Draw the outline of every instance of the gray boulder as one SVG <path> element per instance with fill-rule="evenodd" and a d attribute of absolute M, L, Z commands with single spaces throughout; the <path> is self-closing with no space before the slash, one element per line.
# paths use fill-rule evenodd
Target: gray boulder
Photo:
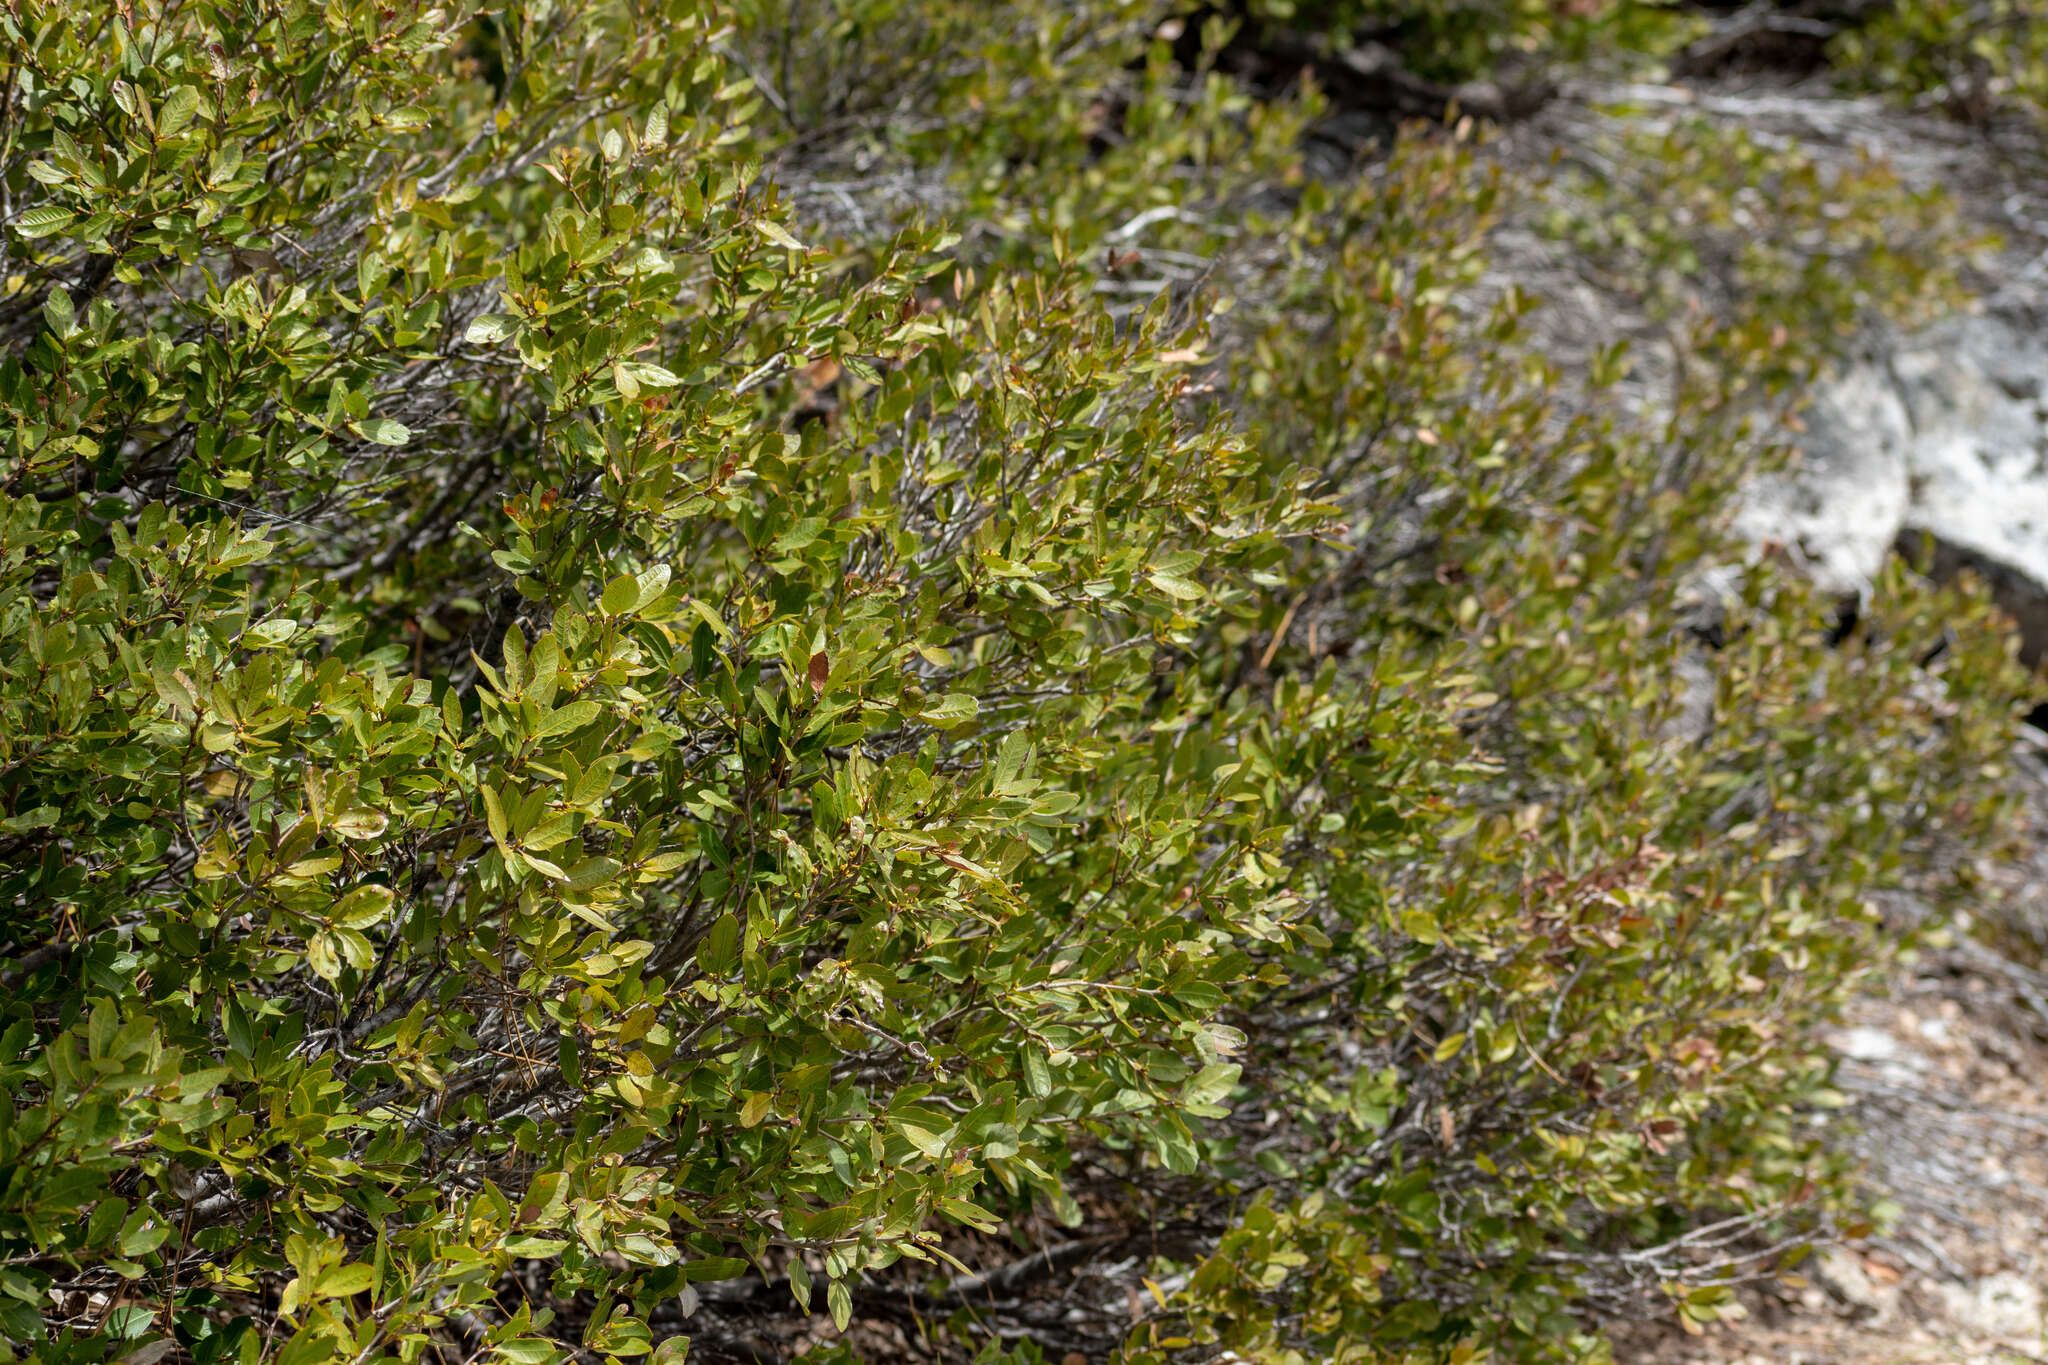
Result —
<path fill-rule="evenodd" d="M 1946 320 L 1857 363 L 1817 394 L 1808 414 L 1800 465 L 1783 475 L 1758 481 L 1750 490 L 1738 524 L 1752 543 L 1776 543 L 1802 562 L 1822 586 L 1846 595 L 1862 593 L 1889 553 L 1900 550 L 1940 577 L 1971 568 L 1989 581 L 2000 603 L 2021 625 L 2023 655 L 2031 664 L 2048 652 L 2048 326 L 2016 310 Z"/>

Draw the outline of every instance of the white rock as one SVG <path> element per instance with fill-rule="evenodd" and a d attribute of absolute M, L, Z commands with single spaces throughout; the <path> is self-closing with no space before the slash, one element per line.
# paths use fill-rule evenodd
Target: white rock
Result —
<path fill-rule="evenodd" d="M 1881 1063 L 1897 1059 L 1901 1050 L 1897 1041 L 1889 1032 L 1868 1026 L 1857 1026 L 1836 1032 L 1829 1040 L 1837 1051 L 1850 1059 L 1867 1063 Z"/>
<path fill-rule="evenodd" d="M 1830 592 L 1863 592 L 1894 546 L 1933 539 L 1935 572 L 1944 576 L 1969 567 L 1989 580 L 2002 606 L 2019 620 L 2029 661 L 2048 653 L 2048 325 L 2016 310 L 2008 314 L 1956 318 L 1894 343 L 1888 353 L 1858 362 L 1816 394 L 1808 413 L 1800 463 L 1782 476 L 1759 480 L 1747 490 L 1737 526 L 1754 545 L 1782 545 Z"/>
<path fill-rule="evenodd" d="M 1863 593 L 1891 550 L 1910 508 L 1909 449 L 1913 442 L 1912 419 L 1887 366 L 1862 363 L 1816 396 L 1808 412 L 1800 463 L 1787 473 L 1758 481 L 1750 488 L 1737 520 L 1738 530 L 1753 543 L 1773 542 L 1793 553 L 1824 590 Z"/>
<path fill-rule="evenodd" d="M 2001 1272 L 1966 1285 L 1944 1284 L 1940 1286 L 1945 1315 L 1959 1327 L 1988 1336 L 2033 1339 L 2043 1331 L 2043 1298 L 2040 1288 L 2019 1274 Z"/>

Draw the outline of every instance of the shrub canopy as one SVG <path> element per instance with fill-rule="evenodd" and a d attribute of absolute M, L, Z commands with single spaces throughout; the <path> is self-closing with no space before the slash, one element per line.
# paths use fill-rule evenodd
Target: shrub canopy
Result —
<path fill-rule="evenodd" d="M 1729 490 L 1773 452 L 1795 391 L 1869 309 L 1922 306 L 1948 287 L 1936 209 L 1757 147 L 1673 171 L 1704 203 L 1781 190 L 1788 220 L 1721 260 L 1719 311 L 1669 314 L 1682 379 L 1640 415 L 1609 396 L 1630 365 L 1618 348 L 1579 386 L 1530 343 L 1531 299 L 1485 274 L 1501 214 L 1543 215 L 1650 283 L 1686 248 L 1611 184 L 1506 179 L 1463 136 L 1419 130 L 1334 179 L 1307 159 L 1323 103 L 1247 89 L 1211 64 L 1233 36 L 1150 3 L 749 5 L 611 0 L 429 7 L 414 0 L 19 0 L 5 11 L 0 506 L 0 1350 L 41 1362 L 760 1359 L 798 1348 L 872 1358 L 1350 1359 L 1585 1355 L 1597 1315 L 1673 1295 L 1693 1321 L 1839 1208 L 1845 1185 L 1816 1133 L 1827 1068 L 1801 1041 L 1880 951 L 1863 898 L 1983 835 L 2015 680 L 1980 604 L 1895 575 L 1834 649 L 1824 602 L 1725 540 Z M 1832 192 L 1920 225 L 1904 235 L 1826 212 Z M 1087 1260 L 1120 1264 L 1058 1302 L 1035 1288 Z"/>

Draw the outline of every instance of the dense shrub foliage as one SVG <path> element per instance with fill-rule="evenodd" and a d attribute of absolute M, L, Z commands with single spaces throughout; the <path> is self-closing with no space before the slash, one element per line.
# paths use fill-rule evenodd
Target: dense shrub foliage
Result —
<path fill-rule="evenodd" d="M 1460 133 L 1417 131 L 1333 180 L 1303 160 L 1323 104 L 1247 91 L 1211 64 L 1235 31 L 1149 2 L 772 4 L 549 0 L 508 7 L 288 0 L 19 0 L 7 9 L 0 459 L 0 1336 L 13 1359 L 238 1362 L 824 1358 L 1455 1359 L 1596 1355 L 1598 1314 L 1672 1300 L 1695 1322 L 1841 1208 L 1842 1178 L 1818 1138 L 1828 1075 L 1802 1038 L 1883 951 L 1864 897 L 1907 878 L 1930 890 L 1993 823 L 2012 668 L 1978 601 L 1895 575 L 1832 647 L 1827 603 L 1725 539 L 1730 490 L 1777 446 L 1800 387 L 1869 310 L 1927 307 L 1949 288 L 1938 207 L 1771 152 L 1674 130 L 1658 183 L 1505 177 Z M 1584 384 L 1549 367 L 1528 335 L 1534 301 L 1488 277 L 1490 233 L 1508 211 L 1586 243 L 1669 329 L 1671 391 L 1643 402 L 1616 347 Z M 1089 1259 L 1122 1266 L 1114 1296 L 1036 1290 Z M 1638 213 L 1689 192 L 1716 239 Z M 1714 277 L 1712 308 L 1667 287 L 1674 269 Z M 1763 194 L 1787 216 L 1763 234 L 1740 217 Z M 1910 232 L 1826 211 L 1837 192 Z"/>
<path fill-rule="evenodd" d="M 1666 0 L 1578 0 L 1561 4 L 1540 0 L 1250 0 L 1243 10 L 1258 23 L 1326 36 L 1338 42 L 1364 41 L 1385 44 L 1419 77 L 1453 82 L 1487 76 L 1505 69 L 1526 74 L 1626 52 L 1653 54 L 1671 49 L 1698 29 L 1700 21 Z"/>
<path fill-rule="evenodd" d="M 1847 27 L 1835 44 L 1835 58 L 1859 83 L 1898 94 L 1977 123 L 2013 109 L 2036 121 L 2048 113 L 2048 10 L 2036 0 L 1924 0 L 1875 7 L 1865 22 Z"/>

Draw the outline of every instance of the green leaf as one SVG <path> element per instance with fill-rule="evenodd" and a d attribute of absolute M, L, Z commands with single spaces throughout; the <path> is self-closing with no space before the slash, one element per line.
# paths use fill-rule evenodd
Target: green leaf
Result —
<path fill-rule="evenodd" d="M 643 611 L 656 602 L 672 581 L 673 571 L 667 564 L 658 564 L 636 575 L 638 590 L 632 610 L 636 612 Z"/>
<path fill-rule="evenodd" d="M 968 1200 L 954 1197 L 946 1197 L 939 1201 L 939 1211 L 952 1220 L 985 1232 L 994 1232 L 1001 1225 L 998 1216 Z"/>
<path fill-rule="evenodd" d="M 898 1106 L 890 1111 L 889 1121 L 913 1146 L 928 1157 L 942 1158 L 950 1153 L 955 1127 L 941 1112 L 917 1106 Z"/>
<path fill-rule="evenodd" d="M 537 1236 L 511 1236 L 500 1243 L 500 1249 L 510 1256 L 527 1259 L 548 1259 L 560 1255 L 570 1244 L 562 1239 Z"/>
<path fill-rule="evenodd" d="M 1191 1133 L 1177 1117 L 1168 1114 L 1154 1128 L 1153 1136 L 1164 1162 L 1170 1170 L 1183 1175 L 1192 1174 L 1199 1168 L 1200 1158 Z"/>
<path fill-rule="evenodd" d="M 547 738 L 573 731 L 597 719 L 603 709 L 595 701 L 579 701 L 554 709 L 545 716 L 537 733 L 538 737 Z"/>
<path fill-rule="evenodd" d="M 1242 1066 L 1234 1063 L 1213 1063 L 1206 1065 L 1182 1086 L 1181 1103 L 1198 1108 L 1214 1108 L 1232 1092 L 1242 1074 Z M 1206 1116 L 1219 1118 L 1224 1110 Z"/>
<path fill-rule="evenodd" d="M 390 887 L 373 883 L 365 883 L 354 888 L 333 905 L 328 912 L 328 919 L 348 929 L 362 929 L 377 923 L 387 916 L 394 901 L 394 894 Z"/>
<path fill-rule="evenodd" d="M 645 362 L 623 361 L 615 365 L 615 370 L 624 374 L 639 387 L 661 389 L 674 387 L 680 383 L 678 376 L 661 366 Z"/>
<path fill-rule="evenodd" d="M 465 340 L 472 345 L 494 345 L 513 337 L 521 327 L 521 318 L 506 314 L 486 313 L 477 316 L 469 324 L 465 332 Z"/>
<path fill-rule="evenodd" d="M 581 860 L 570 870 L 565 884 L 572 891 L 587 891 L 611 883 L 623 868 L 617 860 L 601 855 Z"/>
<path fill-rule="evenodd" d="M 335 814 L 328 822 L 328 828 L 340 837 L 349 840 L 364 840 L 376 838 L 385 833 L 389 827 L 389 817 L 382 812 L 368 809 L 356 809 Z"/>
<path fill-rule="evenodd" d="M 315 1292 L 324 1297 L 347 1297 L 369 1290 L 377 1280 L 372 1265 L 357 1263 L 333 1268 L 324 1272 L 316 1283 Z"/>
<path fill-rule="evenodd" d="M 554 862 L 542 858 L 531 852 L 521 849 L 518 853 L 519 860 L 540 875 L 555 882 L 566 883 L 570 879 L 567 871 Z"/>
<path fill-rule="evenodd" d="M 639 601 L 639 586 L 637 578 L 632 575 L 619 575 L 608 582 L 600 598 L 600 606 L 606 615 L 615 616 L 625 615 L 633 610 Z"/>
<path fill-rule="evenodd" d="M 168 140 L 177 136 L 190 125 L 199 109 L 201 101 L 199 90 L 191 86 L 179 86 L 166 96 L 158 110 L 156 120 L 156 134 L 159 141 Z"/>
<path fill-rule="evenodd" d="M 770 548 L 779 554 L 788 554 L 805 547 L 816 541 L 827 525 L 825 519 L 813 517 L 801 519 L 787 531 L 773 541 Z"/>
<path fill-rule="evenodd" d="M 806 253 L 809 249 L 779 224 L 767 218 L 756 218 L 752 224 L 756 231 L 772 243 L 790 250 Z"/>
<path fill-rule="evenodd" d="M 16 234 L 25 239 L 36 239 L 51 235 L 69 226 L 76 220 L 76 214 L 68 209 L 52 205 L 45 205 L 27 211 L 13 224 Z"/>
<path fill-rule="evenodd" d="M 979 703 L 972 694 L 952 692 L 926 703 L 918 713 L 918 719 L 942 728 L 956 727 L 974 719 L 979 713 Z"/>
<path fill-rule="evenodd" d="M 478 792 L 484 806 L 486 822 L 493 841 L 503 848 L 508 842 L 509 828 L 501 800 L 497 792 L 490 785 L 482 785 Z"/>
<path fill-rule="evenodd" d="M 75 310 L 68 290 L 61 288 L 54 288 L 49 291 L 43 306 L 44 317 L 52 332 L 60 338 L 68 338 L 77 331 Z"/>
<path fill-rule="evenodd" d="M 403 424 L 387 418 L 370 418 L 351 424 L 351 429 L 366 439 L 378 444 L 390 446 L 402 446 L 409 441 L 412 432 Z"/>
<path fill-rule="evenodd" d="M 1027 1087 L 1032 1095 L 1042 1097 L 1052 1094 L 1052 1079 L 1047 1060 L 1041 1051 L 1035 1047 L 1028 1046 L 1023 1049 L 1021 1059 Z"/>
<path fill-rule="evenodd" d="M 308 964 L 317 976 L 327 981 L 332 981 L 340 977 L 341 963 L 332 938 L 325 930 L 313 934 L 308 942 L 307 951 Z"/>
<path fill-rule="evenodd" d="M 737 949 L 740 937 L 740 925 L 736 916 L 728 912 L 714 922 L 699 948 L 698 961 L 700 968 L 708 974 L 721 975 L 729 971 L 737 959 Z"/>
<path fill-rule="evenodd" d="M 1178 600 L 1187 601 L 1201 600 L 1205 595 L 1203 590 L 1198 584 L 1174 575 L 1163 573 L 1154 573 L 1149 575 L 1147 581 L 1164 593 Z"/>

